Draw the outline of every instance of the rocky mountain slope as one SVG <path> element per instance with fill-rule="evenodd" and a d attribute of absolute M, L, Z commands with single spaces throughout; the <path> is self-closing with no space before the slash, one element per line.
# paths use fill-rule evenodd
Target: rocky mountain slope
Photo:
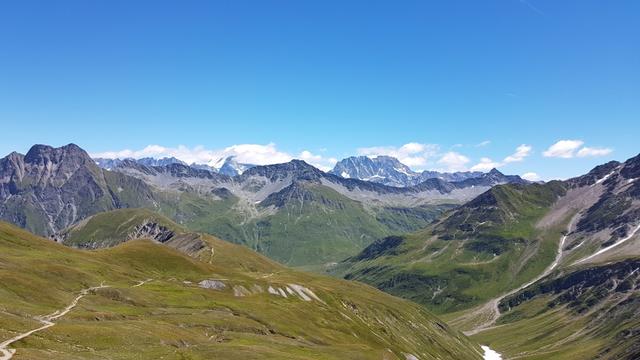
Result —
<path fill-rule="evenodd" d="M 554 245 L 561 230 L 554 227 L 543 230 L 536 228 L 535 223 L 565 191 L 561 183 L 523 185 L 505 185 L 497 186 L 461 207 L 446 214 L 439 220 L 425 229 L 416 233 L 402 236 L 393 241 L 384 239 L 373 244 L 358 255 L 341 263 L 335 272 L 347 278 L 367 282 L 381 289 L 423 304 L 435 311 L 445 313 L 464 309 L 483 302 L 542 271 L 555 252 Z"/>
<path fill-rule="evenodd" d="M 623 163 L 613 162 L 600 166 L 583 176 L 565 181 L 555 181 L 544 184 L 514 184 L 497 186 L 449 213 L 424 231 L 402 237 L 402 241 L 393 242 L 393 255 L 364 256 L 372 250 L 368 249 L 341 265 L 345 276 L 369 282 L 398 295 L 404 295 L 441 311 L 448 312 L 481 302 L 492 296 L 533 278 L 555 259 L 559 243 L 563 239 L 558 268 L 578 264 L 609 260 L 638 254 L 637 234 L 640 223 L 640 202 L 637 179 L 640 157 L 635 157 Z M 371 246 L 390 246 L 383 241 Z M 490 286 L 482 285 L 489 280 Z"/>
<path fill-rule="evenodd" d="M 56 358 L 79 359 L 239 358 L 250 359 L 482 359 L 480 348 L 418 306 L 382 293 L 364 285 L 292 271 L 246 249 L 201 234 L 205 247 L 188 255 L 163 245 L 157 230 L 138 220 L 150 214 L 118 213 L 103 215 L 113 220 L 107 229 L 99 226 L 77 237 L 93 234 L 92 242 L 119 238 L 118 229 L 138 229 L 133 232 L 156 240 L 131 239 L 114 247 L 97 251 L 76 250 L 30 234 L 6 223 L 0 224 L 0 355 L 28 359 Z M 164 229 L 179 232 L 180 227 L 165 220 Z M 96 224 L 90 220 L 80 231 Z"/>
<path fill-rule="evenodd" d="M 153 196 L 149 187 L 142 181 L 117 173 L 105 171 L 99 168 L 83 149 L 71 144 L 58 148 L 42 145 L 34 145 L 25 156 L 15 152 L 0 160 L 0 218 L 11 222 L 36 233 L 48 236 L 94 213 L 122 207 L 130 207 L 153 206 Z"/>
<path fill-rule="evenodd" d="M 347 157 L 337 163 L 330 173 L 346 178 L 358 179 L 396 187 L 408 187 L 417 185 L 431 179 L 438 179 L 447 182 L 459 182 L 470 179 L 479 178 L 487 178 L 487 174 L 480 172 L 473 172 L 469 171 L 461 172 L 445 173 L 434 171 L 428 171 L 416 172 L 414 171 L 394 157 L 385 156 L 370 157 L 366 156 Z M 526 182 L 517 176 L 505 176 L 494 169 L 490 178 L 485 180 L 491 180 L 492 185 L 517 182 L 522 183 Z"/>

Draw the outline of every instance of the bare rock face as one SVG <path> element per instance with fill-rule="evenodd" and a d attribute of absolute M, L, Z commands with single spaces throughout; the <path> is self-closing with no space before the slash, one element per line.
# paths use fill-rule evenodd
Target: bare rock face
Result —
<path fill-rule="evenodd" d="M 175 232 L 166 227 L 154 222 L 147 221 L 135 227 L 134 231 L 128 235 L 128 240 L 138 239 L 145 238 L 154 240 L 159 242 L 164 243 L 168 241 L 174 237 Z"/>
<path fill-rule="evenodd" d="M 206 245 L 199 234 L 195 233 L 178 233 L 164 226 L 152 221 L 148 220 L 136 226 L 132 232 L 127 235 L 127 240 L 142 239 L 150 239 L 161 243 L 180 251 L 193 256 L 206 247 Z"/>
<path fill-rule="evenodd" d="M 217 290 L 224 290 L 226 287 L 225 283 L 221 281 L 217 280 L 202 280 L 198 285 L 202 288 Z"/>
<path fill-rule="evenodd" d="M 151 193 L 141 181 L 118 174 L 106 172 L 99 168 L 84 150 L 73 143 L 57 148 L 45 145 L 34 145 L 25 156 L 14 152 L 0 160 L 0 219 L 5 220 L 44 236 L 49 236 L 74 223 L 98 212 L 134 205 L 140 206 L 151 202 Z M 120 189 L 133 187 L 140 190 L 134 194 L 130 192 L 120 194 Z"/>

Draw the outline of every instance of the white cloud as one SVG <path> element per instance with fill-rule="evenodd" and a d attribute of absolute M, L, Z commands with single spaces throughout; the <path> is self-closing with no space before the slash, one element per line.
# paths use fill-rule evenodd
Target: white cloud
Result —
<path fill-rule="evenodd" d="M 359 155 L 372 156 L 385 155 L 395 157 L 401 162 L 413 168 L 423 168 L 428 163 L 430 159 L 437 155 L 440 146 L 433 144 L 425 144 L 412 142 L 405 144 L 400 147 L 388 146 L 381 146 L 360 148 L 356 150 Z"/>
<path fill-rule="evenodd" d="M 332 157 L 326 158 L 320 155 L 314 154 L 307 150 L 304 150 L 299 154 L 297 158 L 305 161 L 311 164 L 324 171 L 329 171 L 334 167 L 338 160 Z"/>
<path fill-rule="evenodd" d="M 149 145 L 142 149 L 138 150 L 128 150 L 99 152 L 90 154 L 93 158 L 133 158 L 137 159 L 145 157 L 161 158 L 166 157 L 175 157 L 187 163 L 207 164 L 211 166 L 220 165 L 221 161 L 230 156 L 235 156 L 237 162 L 258 165 L 264 165 L 287 162 L 295 158 L 301 159 L 325 171 L 331 168 L 338 161 L 334 158 L 314 154 L 307 150 L 303 151 L 296 157 L 286 152 L 278 150 L 275 144 L 271 143 L 265 145 L 257 144 L 240 144 L 234 145 L 221 149 L 208 149 L 202 146 L 190 147 L 180 145 L 176 147 L 166 147 L 159 145 Z"/>
<path fill-rule="evenodd" d="M 481 171 L 485 172 L 498 167 L 502 166 L 503 164 L 498 162 L 494 162 L 491 158 L 483 157 L 478 164 L 472 166 L 470 170 L 473 171 Z"/>
<path fill-rule="evenodd" d="M 520 162 L 524 160 L 526 157 L 530 155 L 532 148 L 532 146 L 524 144 L 520 145 L 516 149 L 515 153 L 509 156 L 508 156 L 504 159 L 504 163 Z"/>
<path fill-rule="evenodd" d="M 533 181 L 538 181 L 540 180 L 540 176 L 537 173 L 533 172 L 529 172 L 522 174 L 521 177 L 526 180 Z"/>
<path fill-rule="evenodd" d="M 576 150 L 581 147 L 585 143 L 581 140 L 560 140 L 555 143 L 548 148 L 543 154 L 545 157 L 549 157 L 570 158 L 574 157 Z"/>
<path fill-rule="evenodd" d="M 459 171 L 463 171 L 467 170 L 466 165 L 470 160 L 469 158 L 459 153 L 451 151 L 444 154 L 437 162 L 437 163 L 444 166 L 444 171 L 451 172 Z"/>
<path fill-rule="evenodd" d="M 277 150 L 276 145 L 272 143 L 266 145 L 252 144 L 247 144 L 233 145 L 222 150 L 222 152 L 218 157 L 218 159 L 225 158 L 232 155 L 235 156 L 238 162 L 251 164 L 262 165 L 277 163 L 289 162 L 293 157 L 285 152 Z"/>
<path fill-rule="evenodd" d="M 547 157 L 572 158 L 575 157 L 588 157 L 605 156 L 611 153 L 613 150 L 609 148 L 595 147 L 591 147 L 583 146 L 585 141 L 579 140 L 560 140 L 548 148 L 543 154 Z"/>
<path fill-rule="evenodd" d="M 494 161 L 487 157 L 480 158 L 480 162 L 473 166 L 472 166 L 470 170 L 475 171 L 488 171 L 494 168 L 498 168 L 510 163 L 519 162 L 523 161 L 527 157 L 531 154 L 532 146 L 523 144 L 516 148 L 516 151 L 512 154 L 508 156 L 501 162 Z"/>
<path fill-rule="evenodd" d="M 487 146 L 491 144 L 491 141 L 490 140 L 486 140 L 481 142 L 477 144 L 476 143 L 476 147 L 483 147 Z"/>
<path fill-rule="evenodd" d="M 605 156 L 611 153 L 613 149 L 607 148 L 601 148 L 583 147 L 578 151 L 576 155 L 579 157 L 588 157 Z"/>

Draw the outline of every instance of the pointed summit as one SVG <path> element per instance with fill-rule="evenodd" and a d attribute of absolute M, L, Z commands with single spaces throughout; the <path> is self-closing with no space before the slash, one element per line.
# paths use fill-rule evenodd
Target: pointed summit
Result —
<path fill-rule="evenodd" d="M 248 164 L 240 163 L 236 161 L 236 155 L 231 155 L 233 156 L 228 156 L 218 170 L 220 174 L 229 176 L 234 177 L 232 176 L 240 175 L 251 168 L 256 166 L 252 164 Z"/>
<path fill-rule="evenodd" d="M 123 175 L 103 172 L 83 149 L 73 143 L 57 148 L 51 146 L 38 144 L 31 147 L 25 156 L 13 153 L 0 161 L 0 204 L 0 219 L 6 220 L 39 234 L 49 236 L 66 227 L 95 213 L 123 206 L 138 206 L 150 203 L 150 194 L 145 185 L 132 179 L 124 179 Z M 123 189 L 125 185 L 134 183 L 136 187 L 134 192 L 120 195 L 118 189 Z"/>

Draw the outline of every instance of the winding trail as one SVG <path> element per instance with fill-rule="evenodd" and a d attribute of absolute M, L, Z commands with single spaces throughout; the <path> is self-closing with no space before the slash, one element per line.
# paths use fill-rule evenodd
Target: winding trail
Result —
<path fill-rule="evenodd" d="M 467 318 L 487 312 L 491 312 L 491 315 L 487 320 L 470 330 L 464 332 L 465 335 L 470 336 L 491 328 L 501 315 L 498 305 L 503 299 L 516 293 L 533 284 L 551 273 L 556 268 L 563 256 L 563 248 L 566 240 L 575 220 L 579 216 L 576 213 L 567 226 L 566 235 L 563 235 L 558 246 L 555 259 L 541 274 L 525 284 L 520 286 L 489 301 L 484 305 L 478 309 L 467 315 L 463 315 L 463 317 Z"/>
<path fill-rule="evenodd" d="M 0 360 L 8 360 L 12 358 L 17 350 L 13 349 L 9 349 L 8 346 L 35 333 L 46 329 L 55 325 L 54 321 L 69 313 L 72 309 L 76 307 L 79 301 L 91 291 L 103 288 L 109 287 L 103 283 L 99 286 L 83 289 L 80 293 L 68 306 L 61 310 L 58 310 L 51 314 L 37 318 L 43 325 L 43 326 L 18 335 L 10 339 L 0 343 Z"/>

